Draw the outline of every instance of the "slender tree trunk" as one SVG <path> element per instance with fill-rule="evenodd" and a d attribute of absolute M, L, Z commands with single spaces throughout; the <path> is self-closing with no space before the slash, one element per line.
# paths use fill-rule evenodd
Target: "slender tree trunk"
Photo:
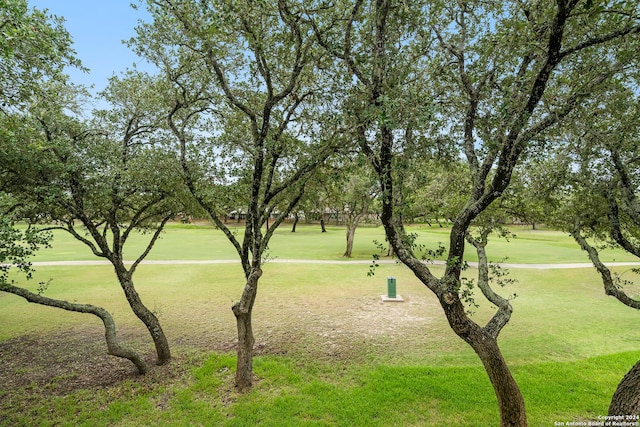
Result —
<path fill-rule="evenodd" d="M 363 215 L 359 214 L 351 221 L 349 217 L 345 219 L 346 227 L 346 249 L 343 257 L 352 258 L 352 253 L 355 235 L 356 230 L 359 223 Z"/>
<path fill-rule="evenodd" d="M 323 233 L 327 232 L 325 224 L 324 215 L 323 213 L 320 219 L 321 231 Z"/>
<path fill-rule="evenodd" d="M 165 334 L 156 315 L 143 304 L 139 295 L 135 289 L 130 273 L 125 269 L 124 265 L 116 265 L 115 268 L 119 281 L 131 308 L 136 316 L 141 320 L 148 330 L 155 345 L 157 356 L 157 364 L 162 365 L 168 362 L 171 358 L 170 348 Z"/>
<path fill-rule="evenodd" d="M 353 225 L 349 225 L 347 226 L 346 235 L 346 249 L 344 255 L 343 253 L 343 257 L 351 258 L 352 257 L 352 253 L 355 233 L 356 227 L 352 226 Z"/>
<path fill-rule="evenodd" d="M 343 255 L 343 257 L 351 258 L 352 256 L 353 243 L 354 243 L 355 228 L 348 225 L 347 224 L 346 233 L 346 249 Z"/>
<path fill-rule="evenodd" d="M 236 318 L 238 338 L 237 357 L 237 366 L 235 378 L 236 386 L 240 392 L 245 392 L 250 390 L 252 386 L 253 350 L 255 340 L 252 329 L 252 312 L 238 312 L 234 311 Z"/>
<path fill-rule="evenodd" d="M 294 216 L 294 220 L 291 232 L 294 233 L 296 232 L 296 227 L 299 220 L 299 215 L 296 213 Z"/>
<path fill-rule="evenodd" d="M 623 378 L 619 384 L 612 398 L 607 415 L 640 415 L 640 362 L 639 360 Z"/>
<path fill-rule="evenodd" d="M 640 415 L 640 361 L 638 361 L 626 375 L 622 379 L 613 395 L 608 411 L 610 415 Z M 612 296 L 624 304 L 631 308 L 640 309 L 640 303 L 636 300 L 628 296 L 624 291 L 615 284 L 612 273 L 606 265 L 601 261 L 598 251 L 592 246 L 588 242 L 582 234 L 579 221 L 576 219 L 571 234 L 582 249 L 586 251 L 596 270 L 600 273 L 606 295 Z"/>
<path fill-rule="evenodd" d="M 252 375 L 253 347 L 255 341 L 252 328 L 252 311 L 257 293 L 258 283 L 262 273 L 260 267 L 253 267 L 247 279 L 245 287 L 240 301 L 232 306 L 232 310 L 236 318 L 238 336 L 237 359 L 237 366 L 235 380 L 237 389 L 241 392 L 246 392 L 251 389 L 253 380 Z"/>

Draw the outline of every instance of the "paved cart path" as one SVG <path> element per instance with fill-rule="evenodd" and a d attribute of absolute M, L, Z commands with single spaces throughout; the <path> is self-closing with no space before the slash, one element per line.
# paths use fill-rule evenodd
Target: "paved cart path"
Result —
<path fill-rule="evenodd" d="M 574 263 L 540 264 L 506 263 L 499 264 L 504 268 L 521 269 L 537 269 L 541 270 L 552 269 L 562 269 L 591 268 L 594 266 L 590 263 Z M 302 259 L 282 259 L 277 258 L 266 261 L 266 263 L 303 264 L 363 264 L 368 265 L 373 262 L 370 260 L 324 260 Z M 178 265 L 201 264 L 228 264 L 239 263 L 238 260 L 233 259 L 231 260 L 144 260 L 140 265 Z M 109 261 L 103 260 L 77 260 L 73 261 L 49 261 L 33 262 L 32 266 L 79 266 L 110 265 Z M 610 262 L 604 264 L 609 267 L 620 266 L 640 266 L 640 262 Z M 376 264 L 395 264 L 396 260 L 378 260 Z M 444 265 L 445 261 L 432 261 L 431 264 L 436 265 Z M 468 262 L 470 266 L 477 267 L 477 262 Z M 131 261 L 126 262 L 131 264 Z"/>

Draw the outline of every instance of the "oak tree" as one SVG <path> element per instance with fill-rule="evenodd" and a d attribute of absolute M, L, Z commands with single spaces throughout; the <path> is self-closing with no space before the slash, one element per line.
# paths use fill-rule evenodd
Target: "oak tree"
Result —
<path fill-rule="evenodd" d="M 251 388 L 254 338 L 252 323 L 252 315 L 265 255 L 274 232 L 295 207 L 303 193 L 305 183 L 311 173 L 332 153 L 334 138 L 324 129 L 332 124 L 331 97 L 322 91 L 323 71 L 316 65 L 323 61 L 316 48 L 312 28 L 304 22 L 302 4 L 283 0 L 276 2 L 235 1 L 149 0 L 147 4 L 153 22 L 139 26 L 134 46 L 139 53 L 160 68 L 167 83 L 168 122 L 178 143 L 184 179 L 190 191 L 212 221 L 226 236 L 237 252 L 244 272 L 245 283 L 241 297 L 232 307 L 237 322 L 238 350 L 236 387 L 244 392 Z M 229 183 L 241 191 L 237 198 L 246 214 L 244 233 L 237 236 L 221 219 L 227 204 Z"/>

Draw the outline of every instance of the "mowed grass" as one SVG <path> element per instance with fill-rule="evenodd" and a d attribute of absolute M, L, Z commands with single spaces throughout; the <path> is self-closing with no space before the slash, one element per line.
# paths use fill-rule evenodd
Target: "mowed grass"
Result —
<path fill-rule="evenodd" d="M 589 262 L 587 256 L 567 233 L 550 230 L 532 230 L 526 227 L 512 227 L 516 237 L 509 240 L 494 237 L 486 249 L 490 260 L 498 262 L 506 259 L 511 263 L 524 263 L 528 264 Z M 150 260 L 234 260 L 238 257 L 234 248 L 221 231 L 207 225 L 169 224 L 149 256 Z M 302 259 L 341 260 L 346 246 L 345 227 L 329 226 L 326 233 L 322 233 L 318 225 L 298 225 L 296 233 L 291 233 L 291 224 L 283 224 L 276 232 L 270 243 L 268 257 L 283 259 Z M 55 231 L 53 248 L 41 250 L 33 260 L 41 261 L 93 260 L 97 259 L 88 248 L 63 231 Z M 353 253 L 353 259 L 369 260 L 381 251 L 375 242 L 385 244 L 383 227 L 367 225 L 357 228 Z M 408 227 L 408 231 L 418 235 L 417 243 L 428 249 L 437 249 L 440 244 L 448 248 L 449 229 L 436 226 L 419 225 Z M 128 259 L 134 259 L 140 254 L 149 238 L 150 234 L 132 234 L 126 246 L 125 255 Z M 637 258 L 623 251 L 607 249 L 602 254 L 603 261 L 637 261 Z M 468 245 L 466 257 L 470 261 L 477 260 L 474 249 Z M 230 222 L 231 230 L 241 238 L 243 229 Z"/>
<path fill-rule="evenodd" d="M 301 363 L 289 357 L 262 356 L 255 360 L 256 385 L 250 394 L 238 395 L 231 386 L 235 360 L 230 354 L 213 354 L 192 368 L 179 382 L 152 378 L 128 381 L 116 388 L 81 391 L 69 396 L 50 397 L 45 404 L 33 405 L 28 412 L 11 418 L 17 425 L 122 426 L 303 426 L 380 426 L 477 427 L 498 425 L 498 411 L 491 387 L 482 368 L 477 366 L 458 367 L 386 366 L 339 366 L 322 362 Z M 613 379 L 635 362 L 640 354 L 636 352 L 565 363 L 549 363 L 514 367 L 513 371 L 522 388 L 528 407 L 529 426 L 553 426 L 557 422 L 596 420 L 606 412 L 609 396 L 615 385 Z"/>
<path fill-rule="evenodd" d="M 213 265 L 141 265 L 134 278 L 144 302 L 158 314 L 176 355 L 169 369 L 179 372 L 165 377 L 158 367 L 145 378 L 135 377 L 115 384 L 37 400 L 26 388 L 23 398 L 0 404 L 0 425 L 75 425 L 136 426 L 140 425 L 307 426 L 494 426 L 498 424 L 497 402 L 478 358 L 450 329 L 434 296 L 401 265 L 380 265 L 374 277 L 367 277 L 368 265 L 266 263 L 254 312 L 257 356 L 255 362 L 256 386 L 250 394 L 240 395 L 233 390 L 235 323 L 230 307 L 243 290 L 243 275 L 236 263 Z M 501 335 L 500 345 L 524 393 L 531 426 L 551 426 L 557 421 L 593 420 L 604 414 L 618 382 L 640 357 L 639 314 L 604 295 L 597 273 L 591 268 L 565 270 L 512 269 L 510 274 L 519 282 L 501 291 L 504 295 L 516 293 L 513 318 Z M 114 315 L 124 342 L 152 355 L 147 333 L 130 311 L 109 266 L 39 266 L 35 281 L 53 279 L 45 295 L 104 306 Z M 29 304 L 12 295 L 0 294 L 0 342 L 36 334 L 57 334 L 69 331 L 101 330 L 100 322 L 92 317 Z M 343 230 L 335 228 L 324 234 L 312 227 L 305 227 L 294 235 L 282 228 L 271 247 L 274 256 L 285 258 L 318 258 L 341 259 Z M 537 263 L 552 263 L 554 243 L 564 262 L 587 262 L 582 253 L 562 244 L 572 241 L 558 232 L 531 232 L 531 258 Z M 176 226 L 169 229 L 161 243 L 173 243 L 176 253 L 166 248 L 165 259 L 197 259 L 188 252 L 219 233 L 212 229 Z M 368 260 L 376 246 L 366 238 L 382 238 L 380 228 L 362 228 L 356 238 L 359 257 Z M 404 303 L 384 304 L 379 297 L 386 292 L 386 276 L 395 275 Z M 490 250 L 517 254 L 512 245 L 522 237 L 507 243 L 502 240 L 491 241 Z M 481 323 L 490 317 L 493 308 L 483 302 L 474 316 Z M 447 231 L 435 230 L 427 237 L 436 243 Z M 230 246 L 219 254 L 220 259 L 233 259 Z M 62 371 L 56 381 L 67 381 L 71 374 Z M 30 369 L 27 365 L 15 371 L 17 376 Z M 77 252 L 69 250 L 68 259 L 77 259 Z M 522 254 L 509 262 L 525 262 Z M 0 385 L 0 400 L 8 392 Z M 471 278 L 477 272 L 472 269 L 464 273 Z"/>

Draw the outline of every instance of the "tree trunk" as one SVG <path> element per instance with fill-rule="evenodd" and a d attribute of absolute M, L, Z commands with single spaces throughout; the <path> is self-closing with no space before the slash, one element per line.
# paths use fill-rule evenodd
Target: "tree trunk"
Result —
<path fill-rule="evenodd" d="M 344 255 L 343 253 L 343 257 L 351 258 L 352 257 L 352 253 L 356 226 L 352 225 L 347 225 L 346 236 L 346 249 Z"/>
<path fill-rule="evenodd" d="M 499 330 L 493 331 L 494 335 L 487 328 L 483 328 L 467 317 L 464 306 L 457 295 L 444 293 L 438 297 L 452 329 L 457 335 L 471 346 L 481 360 L 495 392 L 500 412 L 500 427 L 527 427 L 527 422 L 525 404 L 522 394 L 505 361 L 497 342 L 497 334 Z"/>
<path fill-rule="evenodd" d="M 364 215 L 359 213 L 352 221 L 348 218 L 345 219 L 346 227 L 346 250 L 342 257 L 352 258 L 352 255 L 353 246 L 354 242 L 355 232 L 359 223 L 359 222 Z"/>
<path fill-rule="evenodd" d="M 151 336 L 155 346 L 157 355 L 157 365 L 162 365 L 168 362 L 171 358 L 170 348 L 166 337 L 160 324 L 155 314 L 151 311 L 143 304 L 139 295 L 135 289 L 131 276 L 122 264 L 115 267 L 119 281 L 131 308 L 136 316 L 141 320 L 148 330 Z"/>
<path fill-rule="evenodd" d="M 294 233 L 296 232 L 296 227 L 299 220 L 299 215 L 296 213 L 294 216 L 294 221 L 293 223 L 291 232 Z"/>
<path fill-rule="evenodd" d="M 327 232 L 325 225 L 324 214 L 321 217 L 320 222 L 321 228 L 321 232 L 323 233 Z"/>
<path fill-rule="evenodd" d="M 496 340 L 484 333 L 479 333 L 470 335 L 471 345 L 481 360 L 492 384 L 497 398 L 500 411 L 500 427 L 526 427 L 527 423 L 526 412 L 524 400 L 519 388 L 510 371 L 502 355 Z"/>
<path fill-rule="evenodd" d="M 235 378 L 235 384 L 239 392 L 246 392 L 250 390 L 252 386 L 252 371 L 253 349 L 255 341 L 252 329 L 252 312 L 238 312 L 234 309 L 234 314 L 236 318 L 238 338 L 237 357 L 237 366 Z"/>
<path fill-rule="evenodd" d="M 121 346 L 117 340 L 115 323 L 112 316 L 103 308 L 87 304 L 72 303 L 67 301 L 54 299 L 30 292 L 28 290 L 4 283 L 0 283 L 0 290 L 14 294 L 23 297 L 29 302 L 52 307 L 60 308 L 68 311 L 93 314 L 101 319 L 105 328 L 105 338 L 107 345 L 107 354 L 123 358 L 130 360 L 136 367 L 139 373 L 144 375 L 147 371 L 147 366 L 135 351 Z"/>
<path fill-rule="evenodd" d="M 612 398 L 607 415 L 640 415 L 640 362 L 639 360 L 623 378 L 619 384 Z"/>
<path fill-rule="evenodd" d="M 257 293 L 258 282 L 263 272 L 259 267 L 253 267 L 247 279 L 245 287 L 240 302 L 233 305 L 232 310 L 236 318 L 238 336 L 237 359 L 237 366 L 235 378 L 236 389 L 241 392 L 246 392 L 250 390 L 252 386 L 252 369 L 254 338 L 252 328 L 252 311 Z"/>

